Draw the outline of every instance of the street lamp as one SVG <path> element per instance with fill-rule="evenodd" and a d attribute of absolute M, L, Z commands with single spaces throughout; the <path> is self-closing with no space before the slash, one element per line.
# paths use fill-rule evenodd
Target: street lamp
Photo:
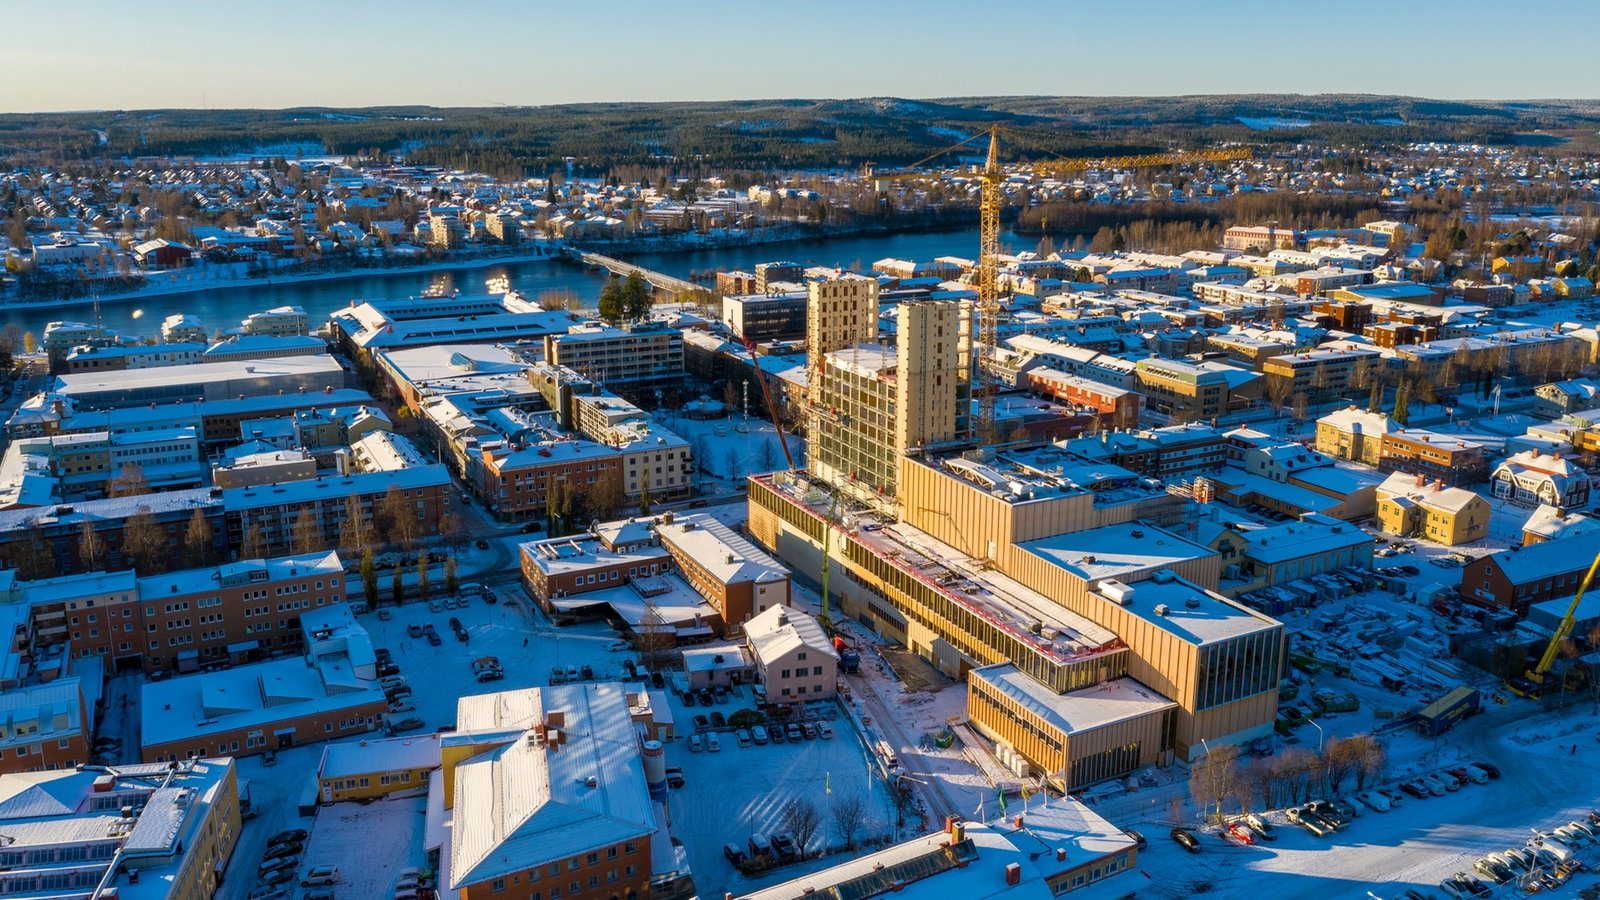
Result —
<path fill-rule="evenodd" d="M 1319 734 L 1318 754 L 1320 755 L 1323 751 L 1324 739 L 1325 735 L 1322 728 L 1313 719 L 1307 718 L 1306 721 L 1318 730 Z"/>

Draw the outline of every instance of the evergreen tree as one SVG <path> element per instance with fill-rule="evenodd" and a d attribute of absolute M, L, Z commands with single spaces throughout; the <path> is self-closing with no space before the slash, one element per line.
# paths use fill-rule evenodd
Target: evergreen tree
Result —
<path fill-rule="evenodd" d="M 626 314 L 626 303 L 622 290 L 621 283 L 617 278 L 610 279 L 600 293 L 598 307 L 599 316 L 605 324 L 614 325 L 619 324 Z"/>
<path fill-rule="evenodd" d="M 1374 380 L 1371 390 L 1368 408 L 1368 411 L 1374 413 L 1381 413 L 1382 409 L 1384 393 L 1381 381 Z"/>
<path fill-rule="evenodd" d="M 1409 418 L 1410 382 L 1401 385 L 1397 392 L 1392 416 L 1397 424 L 1404 426 L 1408 425 Z"/>
<path fill-rule="evenodd" d="M 651 286 L 642 275 L 635 271 L 629 274 L 622 284 L 621 290 L 625 317 L 631 320 L 640 320 L 648 316 L 651 306 Z"/>
<path fill-rule="evenodd" d="M 360 565 L 360 574 L 362 581 L 364 593 L 369 609 L 376 608 L 378 601 L 378 584 L 376 572 L 374 555 L 372 549 L 366 549 L 362 555 Z"/>

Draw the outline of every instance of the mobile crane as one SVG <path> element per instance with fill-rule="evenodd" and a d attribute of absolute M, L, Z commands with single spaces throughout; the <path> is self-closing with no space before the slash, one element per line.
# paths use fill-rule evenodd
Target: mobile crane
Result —
<path fill-rule="evenodd" d="M 1563 645 L 1574 629 L 1576 613 L 1585 593 L 1590 587 L 1600 569 L 1600 555 L 1597 555 L 1579 586 L 1575 595 L 1539 661 L 1535 666 L 1527 671 L 1523 677 L 1510 679 L 1506 687 L 1514 694 L 1527 698 L 1536 698 L 1553 691 L 1559 684 L 1549 680 L 1549 673 L 1561 651 Z"/>

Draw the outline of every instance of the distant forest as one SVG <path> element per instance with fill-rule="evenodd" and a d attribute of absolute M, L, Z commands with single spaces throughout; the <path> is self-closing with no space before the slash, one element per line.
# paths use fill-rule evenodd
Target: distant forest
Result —
<path fill-rule="evenodd" d="M 0 156 L 13 162 L 64 164 L 144 157 L 337 155 L 436 164 L 512 179 L 566 171 L 568 158 L 585 176 L 656 172 L 693 176 L 712 172 L 852 169 L 868 163 L 890 166 L 916 162 L 1000 122 L 1019 137 L 1004 148 L 1009 160 L 1134 153 L 1241 141 L 1269 151 L 1301 144 L 1389 146 L 1418 141 L 1467 141 L 1498 145 L 1553 143 L 1572 138 L 1575 149 L 1586 150 L 1600 123 L 1600 101 L 1463 102 L 1357 95 L 1246 95 L 1150 98 L 992 97 L 921 101 L 891 99 L 589 104 L 537 107 L 106 111 L 0 115 Z M 975 140 L 966 155 L 976 158 L 986 147 Z"/>

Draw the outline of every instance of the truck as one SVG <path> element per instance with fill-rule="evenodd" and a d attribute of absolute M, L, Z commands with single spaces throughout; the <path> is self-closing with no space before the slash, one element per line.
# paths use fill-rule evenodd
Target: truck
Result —
<path fill-rule="evenodd" d="M 1425 707 L 1417 713 L 1415 721 L 1417 731 L 1425 737 L 1436 737 L 1448 730 L 1460 720 L 1477 712 L 1480 704 L 1480 693 L 1475 687 L 1459 686 L 1436 701 Z"/>
<path fill-rule="evenodd" d="M 1352 693 L 1327 689 L 1323 689 L 1314 692 L 1312 699 L 1323 713 L 1351 712 L 1359 709 L 1359 700 Z"/>
<path fill-rule="evenodd" d="M 840 636 L 834 635 L 833 640 L 834 647 L 840 659 L 840 666 L 843 671 L 851 673 L 858 671 L 860 664 L 860 653 Z"/>

